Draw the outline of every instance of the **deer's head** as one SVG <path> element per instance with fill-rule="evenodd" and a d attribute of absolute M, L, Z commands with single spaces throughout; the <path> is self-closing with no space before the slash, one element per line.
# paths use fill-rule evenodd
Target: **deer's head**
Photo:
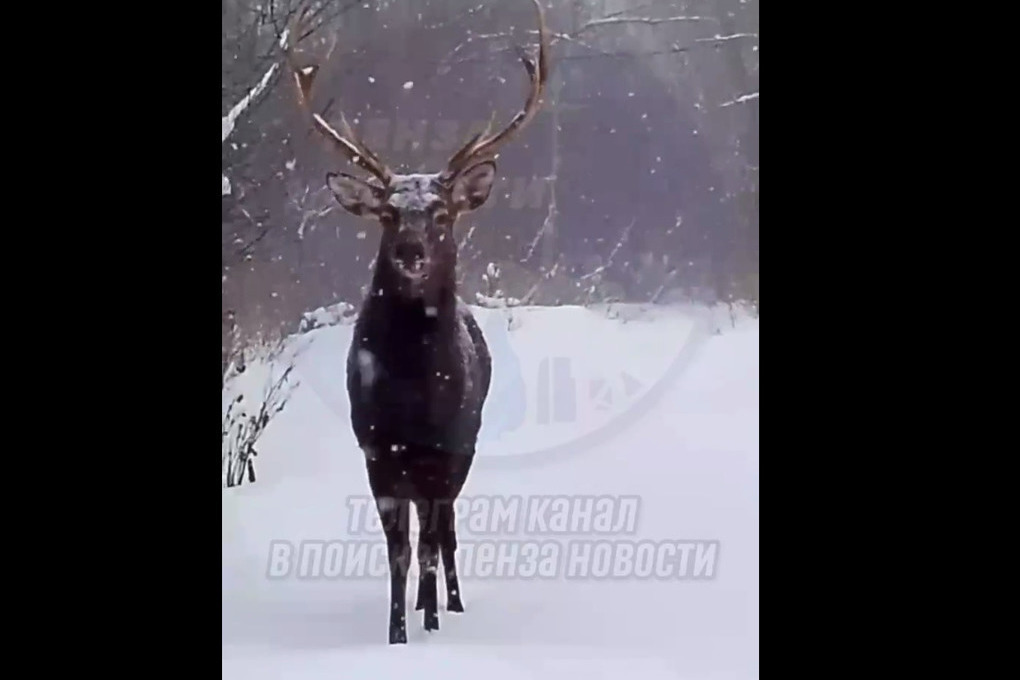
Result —
<path fill-rule="evenodd" d="M 287 58 L 297 89 L 298 101 L 310 115 L 314 126 L 336 151 L 371 175 L 367 179 L 341 172 L 328 172 L 325 182 L 340 205 L 354 215 L 375 220 L 383 230 L 376 266 L 392 274 L 399 293 L 406 297 L 421 297 L 437 286 L 450 286 L 455 279 L 457 248 L 453 230 L 458 217 L 482 206 L 490 195 L 496 173 L 495 155 L 498 149 L 530 122 L 538 110 L 548 74 L 548 34 L 539 0 L 532 0 L 538 13 L 539 31 L 539 51 L 537 64 L 521 52 L 521 58 L 530 80 L 530 90 L 525 106 L 500 133 L 490 135 L 491 125 L 468 140 L 449 160 L 445 168 L 436 173 L 396 174 L 372 152 L 352 129 L 341 112 L 338 131 L 310 107 L 312 86 L 320 68 L 317 64 L 299 67 L 294 56 L 293 46 L 300 38 L 300 29 L 292 25 L 288 39 Z M 306 9 L 297 13 L 298 27 L 307 13 Z"/>

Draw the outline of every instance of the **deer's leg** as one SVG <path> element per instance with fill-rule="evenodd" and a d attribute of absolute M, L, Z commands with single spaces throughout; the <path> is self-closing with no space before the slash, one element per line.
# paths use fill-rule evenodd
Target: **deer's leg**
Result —
<path fill-rule="evenodd" d="M 425 542 L 424 537 L 425 533 L 426 519 L 422 516 L 428 513 L 424 507 L 425 501 L 421 499 L 416 499 L 415 504 L 419 525 L 419 536 L 418 549 L 419 571 L 417 593 L 415 610 L 419 611 L 424 609 L 426 600 L 427 579 L 426 578 L 427 572 L 423 565 L 423 561 L 426 555 L 424 551 Z"/>
<path fill-rule="evenodd" d="M 457 547 L 455 501 L 459 496 L 469 472 L 473 458 L 468 456 L 454 456 L 451 460 L 445 493 L 445 501 L 440 504 L 438 523 L 440 530 L 441 555 L 445 577 L 447 596 L 447 611 L 462 613 L 464 609 L 455 558 Z"/>
<path fill-rule="evenodd" d="M 418 584 L 415 610 L 418 611 L 424 609 L 426 597 L 426 590 L 425 583 L 426 569 L 419 568 Z M 421 530 L 424 523 L 422 520 L 423 509 L 420 504 L 424 501 L 416 501 L 415 505 L 417 514 L 419 521 L 419 537 L 418 550 L 419 566 L 421 566 L 423 555 L 422 549 L 423 543 L 421 536 Z"/>
<path fill-rule="evenodd" d="M 422 538 L 421 528 L 424 523 L 422 520 L 423 509 L 416 502 L 416 510 L 418 515 L 420 528 L 418 548 L 419 567 L 418 585 L 415 609 L 417 611 L 423 610 L 425 606 L 426 596 L 426 570 L 421 568 L 422 562 L 424 556 L 423 549 L 424 542 Z"/>
<path fill-rule="evenodd" d="M 409 539 L 409 500 L 385 496 L 380 496 L 375 499 L 386 540 L 391 584 L 389 630 L 389 644 L 401 644 L 407 642 L 406 629 L 406 584 L 411 555 Z"/>
<path fill-rule="evenodd" d="M 462 613 L 464 610 L 455 559 L 457 544 L 455 525 L 456 520 L 453 499 L 440 504 L 438 516 L 438 523 L 440 530 L 440 548 L 445 578 L 447 597 L 447 611 Z"/>
<path fill-rule="evenodd" d="M 367 468 L 370 487 L 375 500 L 386 542 L 391 586 L 389 628 L 389 644 L 406 644 L 406 584 L 411 555 L 409 536 L 409 501 L 406 494 L 402 493 L 396 480 L 400 479 L 399 470 L 394 469 L 390 462 L 373 457 L 367 449 Z"/>
<path fill-rule="evenodd" d="M 420 528 L 418 551 L 418 558 L 420 571 L 418 595 L 418 608 L 424 608 L 424 627 L 426 631 L 439 630 L 437 583 L 437 574 L 439 558 L 440 535 L 436 510 L 439 506 L 433 499 L 420 499 L 415 502 Z"/>

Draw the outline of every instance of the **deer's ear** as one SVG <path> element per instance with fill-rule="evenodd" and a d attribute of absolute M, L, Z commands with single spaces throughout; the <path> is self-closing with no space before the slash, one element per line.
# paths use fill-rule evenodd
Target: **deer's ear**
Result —
<path fill-rule="evenodd" d="M 471 166 L 460 173 L 454 178 L 451 189 L 452 201 L 458 212 L 469 212 L 475 210 L 483 205 L 489 197 L 495 178 L 496 167 L 494 162 L 487 160 Z"/>
<path fill-rule="evenodd" d="M 372 216 L 377 215 L 384 199 L 385 190 L 358 178 L 344 173 L 327 173 L 327 185 L 334 195 L 339 204 L 347 211 L 358 216 Z"/>

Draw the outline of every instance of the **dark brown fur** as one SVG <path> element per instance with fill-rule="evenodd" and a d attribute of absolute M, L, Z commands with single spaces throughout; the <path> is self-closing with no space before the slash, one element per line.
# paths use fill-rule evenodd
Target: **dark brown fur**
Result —
<path fill-rule="evenodd" d="M 481 208 L 490 194 L 497 170 L 492 155 L 535 117 L 547 79 L 549 37 L 538 0 L 532 0 L 539 18 L 540 47 L 537 64 L 521 54 L 532 86 L 524 109 L 500 132 L 491 136 L 488 129 L 474 136 L 451 157 L 444 171 L 428 174 L 394 174 L 356 135 L 341 114 L 339 131 L 310 109 L 310 99 L 318 65 L 299 66 L 291 43 L 285 51 L 301 104 L 310 114 L 313 126 L 333 148 L 373 176 L 366 180 L 343 173 L 328 173 L 326 182 L 340 205 L 352 214 L 377 220 L 383 230 L 370 291 L 358 316 L 347 363 L 347 387 L 355 436 L 366 457 L 367 474 L 386 537 L 391 579 L 389 643 L 406 643 L 406 582 L 410 559 L 409 524 L 410 504 L 414 504 L 420 527 L 418 554 L 420 573 L 416 609 L 423 609 L 425 630 L 438 630 L 437 570 L 440 557 L 445 570 L 448 611 L 464 611 L 454 557 L 457 549 L 454 504 L 470 471 L 491 379 L 491 358 L 478 323 L 456 294 L 457 249 L 453 229 L 459 215 Z M 308 15 L 307 7 L 296 13 L 297 25 Z M 292 24 L 289 35 L 302 35 L 305 30 Z"/>
<path fill-rule="evenodd" d="M 469 308 L 457 298 L 455 285 L 457 251 L 452 232 L 453 219 L 434 220 L 438 210 L 456 216 L 457 203 L 450 192 L 431 182 L 397 176 L 389 193 L 379 195 L 383 202 L 376 212 L 388 210 L 370 291 L 359 314 L 347 363 L 347 383 L 354 433 L 366 456 L 368 479 L 385 532 L 391 571 L 390 642 L 406 642 L 404 603 L 407 571 L 410 563 L 409 504 L 414 503 L 420 526 L 418 557 L 420 572 L 416 608 L 423 609 L 425 630 L 438 630 L 437 574 L 439 558 L 444 564 L 448 611 L 463 612 L 455 561 L 456 541 L 454 504 L 471 468 L 481 421 L 481 413 L 491 380 L 491 359 L 484 338 Z M 428 264 L 420 268 L 421 278 L 410 279 L 406 272 L 410 266 L 398 254 L 417 251 Z M 412 198 L 434 197 L 410 206 L 398 187 L 417 186 Z M 409 243 L 416 247 L 400 250 L 396 246 Z"/>

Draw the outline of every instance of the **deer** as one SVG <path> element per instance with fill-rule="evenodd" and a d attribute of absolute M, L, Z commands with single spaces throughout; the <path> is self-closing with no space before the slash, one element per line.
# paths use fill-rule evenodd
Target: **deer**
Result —
<path fill-rule="evenodd" d="M 524 106 L 500 132 L 492 134 L 492 123 L 469 138 L 437 173 L 396 173 L 365 145 L 340 111 L 338 130 L 312 107 L 313 84 L 321 65 L 300 63 L 294 51 L 308 7 L 297 12 L 284 50 L 301 109 L 310 117 L 312 126 L 333 151 L 368 174 L 364 179 L 344 172 L 327 172 L 325 183 L 339 205 L 350 214 L 376 222 L 382 231 L 369 289 L 358 312 L 345 367 L 351 426 L 365 462 L 368 481 L 385 537 L 390 578 L 389 644 L 406 644 L 406 589 L 411 558 L 409 526 L 410 506 L 415 508 L 419 526 L 418 554 L 419 576 L 415 611 L 423 611 L 424 630 L 430 632 L 439 630 L 437 575 L 440 558 L 444 569 L 448 612 L 465 612 L 456 563 L 457 544 L 455 503 L 467 479 L 476 451 L 483 410 L 491 382 L 492 358 L 478 322 L 457 292 L 458 246 L 453 234 L 458 218 L 484 206 L 495 182 L 497 151 L 526 128 L 540 109 L 549 71 L 549 35 L 540 3 L 532 0 L 538 15 L 539 39 L 537 62 L 520 49 L 519 54 L 531 85 Z"/>

